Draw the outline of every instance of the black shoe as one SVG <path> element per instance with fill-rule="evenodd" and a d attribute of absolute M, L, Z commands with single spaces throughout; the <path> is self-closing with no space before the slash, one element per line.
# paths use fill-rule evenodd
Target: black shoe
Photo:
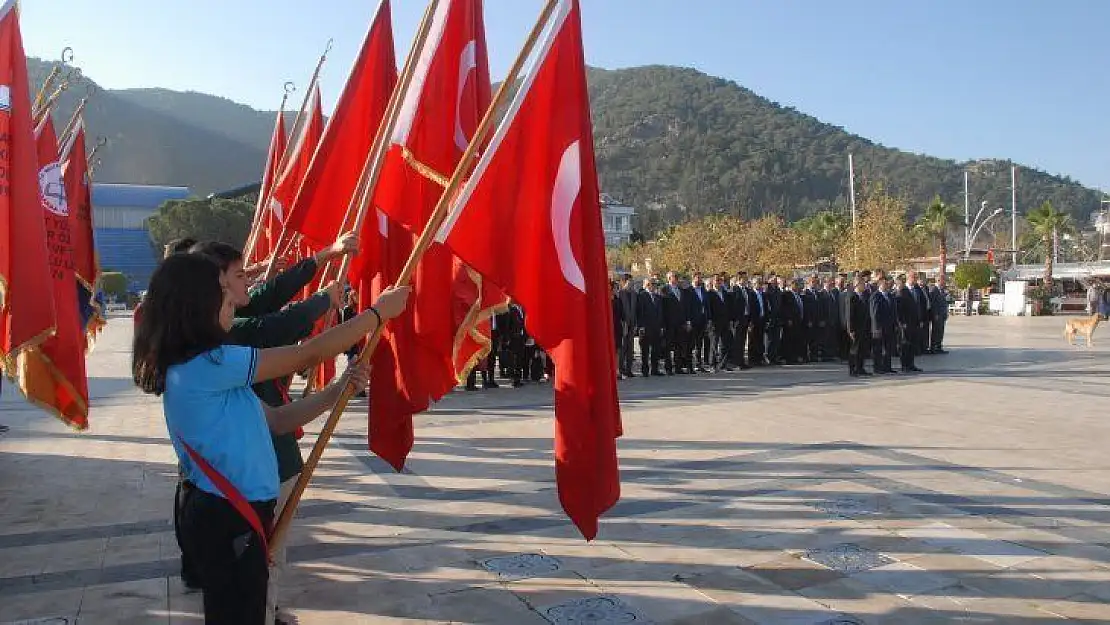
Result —
<path fill-rule="evenodd" d="M 484 382 L 482 386 L 485 389 L 490 389 L 499 388 L 501 385 L 494 380 L 489 380 L 491 381 Z"/>
<path fill-rule="evenodd" d="M 934 353 L 937 354 L 944 355 L 949 353 L 948 351 L 940 348 L 934 349 Z"/>
<path fill-rule="evenodd" d="M 466 391 L 478 391 L 479 389 L 476 385 L 468 384 L 465 388 Z"/>
<path fill-rule="evenodd" d="M 865 370 L 860 370 L 858 375 L 865 377 L 872 377 L 873 375 L 874 374 Z"/>
<path fill-rule="evenodd" d="M 512 385 L 513 388 L 519 388 L 523 386 L 523 382 L 520 380 L 513 380 Z"/>
<path fill-rule="evenodd" d="M 923 372 L 923 370 L 922 369 L 915 366 L 907 368 L 903 368 L 903 372 Z"/>

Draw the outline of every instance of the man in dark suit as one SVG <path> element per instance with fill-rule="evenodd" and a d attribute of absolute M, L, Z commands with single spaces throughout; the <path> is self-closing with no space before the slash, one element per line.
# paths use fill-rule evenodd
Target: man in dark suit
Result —
<path fill-rule="evenodd" d="M 667 375 L 674 375 L 676 370 L 680 373 L 686 373 L 687 364 L 685 360 L 686 346 L 689 341 L 689 320 L 687 316 L 687 293 L 679 283 L 677 275 L 673 272 L 667 272 L 667 284 L 661 288 L 664 332 L 663 349 L 664 368 Z"/>
<path fill-rule="evenodd" d="M 943 341 L 946 322 L 949 314 L 946 288 L 937 284 L 935 280 L 930 280 L 928 291 L 932 309 L 932 320 L 929 344 L 932 353 L 946 355 L 947 351 L 943 349 Z"/>
<path fill-rule="evenodd" d="M 625 379 L 620 368 L 620 360 L 622 349 L 622 343 L 624 335 L 624 314 L 622 305 L 620 299 L 620 284 L 616 281 L 611 281 L 611 300 L 617 369 L 617 375 L 618 379 Z"/>
<path fill-rule="evenodd" d="M 897 321 L 896 311 L 892 300 L 888 295 L 888 287 L 885 280 L 880 279 L 873 284 L 873 291 L 868 299 L 872 348 L 873 366 L 875 374 L 890 374 L 895 373 L 891 366 L 895 343 L 895 329 Z"/>
<path fill-rule="evenodd" d="M 903 373 L 920 372 L 914 361 L 922 325 L 920 304 L 914 293 L 914 289 L 908 286 L 905 276 L 900 276 L 896 279 L 897 293 L 896 297 L 898 322 L 902 332 L 902 337 L 900 349 L 901 369 Z"/>
<path fill-rule="evenodd" d="M 767 313 L 767 307 L 762 276 L 754 276 L 746 288 L 749 301 L 750 318 L 748 338 L 748 363 L 752 366 L 762 366 L 767 364 L 765 356 L 765 328 Z"/>
<path fill-rule="evenodd" d="M 910 271 L 907 276 L 906 287 L 910 289 L 915 303 L 918 309 L 918 325 L 913 343 L 916 356 L 929 352 L 928 343 L 930 329 L 931 303 L 921 277 L 917 272 Z"/>
<path fill-rule="evenodd" d="M 636 315 L 638 304 L 638 295 L 633 285 L 631 274 L 626 273 L 621 276 L 621 285 L 618 295 L 622 312 L 622 330 L 621 349 L 618 359 L 618 367 L 622 376 L 629 378 L 633 377 L 632 371 L 634 352 L 634 344 L 638 327 Z"/>
<path fill-rule="evenodd" d="M 803 314 L 803 321 L 805 329 L 805 352 L 804 357 L 807 362 L 818 362 L 822 357 L 822 351 L 821 336 L 823 329 L 821 302 L 818 293 L 818 277 L 810 276 L 806 280 L 802 295 L 804 307 Z"/>
<path fill-rule="evenodd" d="M 731 283 L 731 316 L 733 324 L 732 333 L 732 363 L 743 370 L 750 369 L 748 350 L 747 346 L 750 322 L 750 304 L 746 287 L 746 272 L 737 272 Z"/>
<path fill-rule="evenodd" d="M 871 334 L 872 328 L 870 323 L 869 304 L 865 296 L 865 286 L 862 279 L 856 282 L 855 292 L 845 291 L 848 312 L 845 322 L 846 334 L 850 340 L 848 361 L 850 375 L 854 377 L 873 375 L 866 371 L 864 364 L 865 352 L 865 344 L 864 339 Z"/>
<path fill-rule="evenodd" d="M 862 283 L 864 287 L 863 298 L 866 304 L 868 293 L 866 280 L 861 273 L 857 273 L 849 286 L 841 286 L 838 299 L 838 311 L 841 321 L 841 325 L 838 329 L 838 340 L 840 357 L 847 360 L 850 343 L 848 336 L 848 322 L 850 312 L 848 308 L 850 297 L 856 293 L 856 283 Z M 870 332 L 867 332 L 865 339 L 869 350 L 870 342 Z M 864 357 L 869 357 L 871 352 L 867 351 Z M 843 279 L 839 279 L 839 283 L 843 284 Z"/>
<path fill-rule="evenodd" d="M 841 319 L 840 306 L 840 295 L 841 289 L 837 287 L 837 282 L 831 277 L 825 280 L 824 289 L 818 293 L 824 298 L 825 306 L 827 311 L 826 326 L 823 336 L 824 351 L 823 355 L 825 361 L 832 361 L 840 358 L 840 342 L 839 338 L 842 334 L 846 334 L 844 327 L 846 323 Z"/>
<path fill-rule="evenodd" d="M 734 370 L 730 362 L 729 363 L 732 338 L 730 298 L 727 282 L 718 275 L 711 277 L 709 296 L 709 301 L 712 363 L 715 370 L 724 369 L 728 371 Z"/>
<path fill-rule="evenodd" d="M 514 387 L 522 386 L 522 377 L 526 377 L 527 360 L 523 310 L 515 302 L 511 302 L 509 310 L 501 317 L 502 321 L 499 325 L 501 329 L 503 343 L 505 347 L 504 354 L 507 371 Z"/>
<path fill-rule="evenodd" d="M 644 279 L 644 289 L 638 295 L 638 303 L 636 311 L 641 357 L 641 372 L 643 376 L 656 375 L 663 375 L 659 369 L 659 360 L 661 356 L 661 347 L 663 336 L 663 318 L 662 299 L 658 293 L 657 286 L 651 279 Z"/>
<path fill-rule="evenodd" d="M 787 364 L 804 364 L 807 360 L 807 336 L 805 314 L 805 304 L 801 290 L 801 281 L 794 281 L 788 289 L 784 289 L 781 293 L 781 304 L 780 317 L 782 324 L 782 334 L 783 356 Z"/>
<path fill-rule="evenodd" d="M 771 273 L 766 282 L 764 292 L 764 298 L 767 305 L 767 314 L 765 318 L 766 354 L 769 364 L 776 365 L 783 362 L 782 336 L 783 332 L 782 307 L 783 291 L 780 278 Z"/>
<path fill-rule="evenodd" d="M 690 341 L 687 359 L 692 374 L 695 370 L 695 366 L 698 371 L 706 371 L 711 360 L 708 328 L 709 318 L 709 292 L 704 283 L 700 272 L 694 272 L 692 282 L 687 300 L 687 316 L 690 322 Z"/>

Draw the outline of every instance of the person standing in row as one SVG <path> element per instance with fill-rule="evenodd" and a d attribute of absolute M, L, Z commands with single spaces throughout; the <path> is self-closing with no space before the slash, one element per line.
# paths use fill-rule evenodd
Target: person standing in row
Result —
<path fill-rule="evenodd" d="M 709 317 L 709 293 L 704 284 L 701 272 L 695 272 L 692 278 L 691 293 L 687 300 L 688 304 L 688 316 L 691 326 L 689 350 L 687 360 L 691 367 L 691 371 L 706 372 L 711 361 L 710 352 L 710 339 L 708 331 Z"/>
<path fill-rule="evenodd" d="M 897 291 L 897 319 L 902 333 L 900 349 L 901 369 L 903 373 L 916 372 L 922 371 L 915 364 L 915 356 L 919 343 L 919 335 L 922 330 L 921 309 L 921 304 L 913 289 L 907 285 L 906 277 L 900 276 L 896 279 Z"/>
<path fill-rule="evenodd" d="M 662 374 L 659 369 L 664 329 L 662 303 L 654 282 L 649 278 L 643 281 L 643 289 L 638 295 L 636 314 L 638 329 L 641 358 L 641 374 L 646 377 L 650 375 L 658 376 Z"/>
<path fill-rule="evenodd" d="M 855 285 L 855 292 L 846 292 L 847 306 L 847 315 L 845 321 L 849 342 L 849 374 L 854 377 L 873 375 L 865 369 L 864 362 L 866 353 L 865 344 L 866 337 L 872 334 L 873 328 L 870 323 L 870 316 L 869 305 L 865 293 L 865 285 L 863 279 L 858 279 Z M 878 362 L 874 365 L 878 368 Z"/>

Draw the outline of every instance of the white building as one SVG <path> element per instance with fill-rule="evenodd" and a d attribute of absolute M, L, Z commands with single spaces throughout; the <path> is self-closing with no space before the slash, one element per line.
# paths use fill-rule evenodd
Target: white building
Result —
<path fill-rule="evenodd" d="M 633 231 L 632 219 L 635 214 L 635 208 L 623 204 L 607 194 L 601 192 L 600 199 L 603 223 L 603 229 L 607 246 L 617 246 L 629 243 Z"/>

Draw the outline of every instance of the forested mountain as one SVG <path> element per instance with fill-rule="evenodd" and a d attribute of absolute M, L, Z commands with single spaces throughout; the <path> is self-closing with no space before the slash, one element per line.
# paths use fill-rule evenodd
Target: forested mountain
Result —
<path fill-rule="evenodd" d="M 684 68 L 652 66 L 619 70 L 591 70 L 589 76 L 599 169 L 603 190 L 640 209 L 643 229 L 650 233 L 662 224 L 711 213 L 726 213 L 752 218 L 773 212 L 794 220 L 821 209 L 845 207 L 848 187 L 847 154 L 854 154 L 859 185 L 882 183 L 888 190 L 909 196 L 915 206 L 923 206 L 936 193 L 951 203 L 962 204 L 963 171 L 972 171 L 972 205 L 1010 206 L 1009 160 L 989 160 L 961 163 L 888 148 L 761 97 L 733 83 Z M 275 113 L 255 110 L 216 96 L 157 88 L 95 92 L 86 111 L 91 135 L 106 137 L 111 143 L 100 153 L 103 163 L 95 175 L 99 181 L 189 185 L 198 195 L 255 181 L 259 177 Z M 1046 200 L 1076 216 L 1084 218 L 1099 207 L 1100 194 L 1071 180 L 1018 166 L 1018 208 L 1037 206 Z M 63 125 L 86 88 L 80 85 L 64 94 L 56 116 Z M 40 83 L 50 65 L 31 59 L 32 82 Z M 294 94 L 287 108 L 299 107 L 302 94 Z"/>
<path fill-rule="evenodd" d="M 937 193 L 950 203 L 963 204 L 963 171 L 971 170 L 971 204 L 977 208 L 984 199 L 991 207 L 1010 206 L 1010 161 L 986 160 L 962 163 L 887 148 L 787 107 L 780 106 L 730 81 L 711 77 L 692 69 L 652 66 L 620 70 L 592 70 L 589 77 L 599 169 L 603 189 L 637 207 L 660 206 L 660 214 L 652 217 L 671 221 L 718 212 L 752 218 L 774 212 L 792 220 L 822 209 L 844 207 L 848 201 L 848 153 L 854 156 L 857 185 L 882 183 L 888 191 L 907 195 L 921 209 Z M 1046 200 L 1079 217 L 1099 208 L 1100 194 L 1071 180 L 1018 166 L 1018 208 L 1035 206 Z"/>

